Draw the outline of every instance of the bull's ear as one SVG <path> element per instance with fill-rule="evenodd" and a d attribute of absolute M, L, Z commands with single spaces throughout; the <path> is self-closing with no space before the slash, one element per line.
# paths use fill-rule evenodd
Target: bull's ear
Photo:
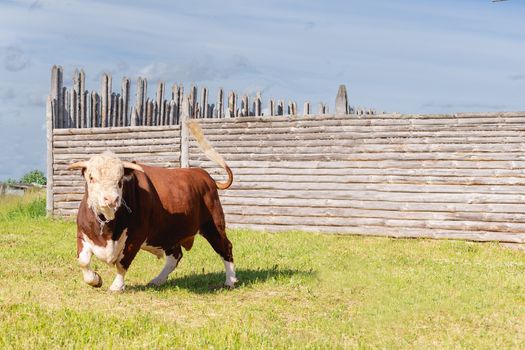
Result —
<path fill-rule="evenodd" d="M 133 170 L 135 169 L 128 168 L 124 168 L 124 173 L 123 180 L 125 181 L 129 181 L 133 176 Z"/>

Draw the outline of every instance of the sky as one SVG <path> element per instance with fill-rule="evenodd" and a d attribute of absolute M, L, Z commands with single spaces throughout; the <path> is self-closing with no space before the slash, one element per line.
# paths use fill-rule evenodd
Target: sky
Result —
<path fill-rule="evenodd" d="M 203 1 L 67 0 L 0 0 L 0 181 L 21 176 L 28 171 L 38 169 L 46 172 L 45 99 L 49 93 L 51 67 L 56 63 L 64 68 L 65 85 L 70 86 L 75 68 L 85 69 L 87 90 L 99 90 L 101 73 L 112 73 L 115 88 L 124 75 L 132 80 L 132 91 L 138 76 L 148 78 L 151 98 L 157 80 L 208 87 L 213 101 L 218 88 L 254 95 L 257 90 L 263 91 L 263 107 L 269 98 L 297 101 L 301 112 L 304 100 L 312 102 L 315 111 L 319 101 L 327 102 L 333 112 L 338 85 L 346 84 L 351 105 L 389 112 L 412 113 L 448 113 L 476 111 L 525 111 L 525 0 L 510 0 L 494 3 L 489 0 L 327 0 Z"/>

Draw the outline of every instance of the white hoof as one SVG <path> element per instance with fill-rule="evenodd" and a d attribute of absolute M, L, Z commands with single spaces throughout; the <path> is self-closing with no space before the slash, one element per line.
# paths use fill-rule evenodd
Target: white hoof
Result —
<path fill-rule="evenodd" d="M 92 271 L 90 271 L 90 273 L 84 275 L 84 282 L 93 287 L 98 288 L 102 286 L 102 278 L 96 272 Z"/>
<path fill-rule="evenodd" d="M 117 275 L 111 286 L 109 287 L 109 291 L 114 292 L 123 292 L 125 289 L 125 285 L 123 276 L 119 274 L 117 274 Z"/>
<path fill-rule="evenodd" d="M 235 285 L 238 281 L 239 280 L 235 277 L 227 277 L 225 282 L 225 286 L 229 288 L 235 288 Z"/>
<path fill-rule="evenodd" d="M 125 286 L 124 285 L 120 286 L 112 286 L 114 285 L 110 286 L 109 291 L 113 293 L 120 293 L 124 292 L 125 288 Z"/>

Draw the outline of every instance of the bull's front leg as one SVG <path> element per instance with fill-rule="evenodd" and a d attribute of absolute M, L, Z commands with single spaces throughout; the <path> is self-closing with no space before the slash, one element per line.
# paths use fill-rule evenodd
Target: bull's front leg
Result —
<path fill-rule="evenodd" d="M 125 289 L 125 276 L 130 265 L 133 260 L 140 249 L 141 242 L 137 240 L 133 241 L 126 241 L 124 248 L 120 257 L 115 263 L 117 273 L 114 280 L 109 289 L 110 291 L 115 292 L 123 292 Z"/>
<path fill-rule="evenodd" d="M 82 272 L 85 283 L 94 287 L 98 288 L 102 286 L 102 279 L 99 274 L 92 270 L 90 266 L 91 258 L 93 254 L 92 248 L 89 243 L 84 241 L 81 234 L 77 234 L 77 256 L 78 262 Z"/>

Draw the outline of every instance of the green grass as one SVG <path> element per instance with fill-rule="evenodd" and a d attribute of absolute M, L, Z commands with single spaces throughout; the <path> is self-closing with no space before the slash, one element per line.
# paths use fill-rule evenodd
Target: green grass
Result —
<path fill-rule="evenodd" d="M 43 200 L 37 194 L 20 205 L 15 198 L 0 204 L 0 349 L 53 348 L 111 348 L 266 349 L 427 349 L 431 348 L 502 349 L 525 347 L 525 256 L 520 252 L 505 249 L 496 244 L 484 244 L 453 241 L 408 240 L 368 237 L 321 235 L 296 232 L 273 234 L 236 230 L 228 231 L 234 246 L 237 272 L 242 284 L 233 291 L 214 288 L 224 281 L 223 264 L 203 238 L 198 238 L 192 251 L 188 251 L 166 285 L 157 289 L 144 286 L 162 267 L 163 262 L 145 252 L 140 253 L 127 275 L 127 291 L 122 294 L 113 294 L 106 291 L 114 275 L 113 269 L 96 261 L 94 265 L 105 281 L 102 289 L 94 289 L 84 284 L 75 259 L 75 225 L 71 222 L 44 219 Z"/>

